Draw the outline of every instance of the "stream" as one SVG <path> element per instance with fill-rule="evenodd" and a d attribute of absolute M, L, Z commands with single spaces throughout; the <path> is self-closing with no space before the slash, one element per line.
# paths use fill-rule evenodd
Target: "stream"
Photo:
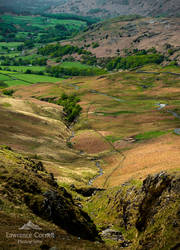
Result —
<path fill-rule="evenodd" d="M 103 169 L 102 169 L 99 161 L 95 161 L 94 159 L 96 167 L 99 169 L 98 174 L 91 179 L 89 180 L 88 185 L 92 185 L 95 180 L 96 179 L 101 176 L 103 175 Z M 75 137 L 75 133 L 72 129 L 72 127 L 70 127 L 71 131 L 71 135 L 68 139 L 69 142 L 71 142 L 71 140 Z M 82 152 L 81 153 L 82 155 Z"/>
<path fill-rule="evenodd" d="M 103 175 L 103 169 L 102 169 L 99 161 L 96 161 L 96 166 L 99 170 L 98 174 L 96 176 L 89 180 L 88 185 L 92 185 L 95 180 L 99 177 Z"/>
<path fill-rule="evenodd" d="M 67 86 L 73 87 L 75 90 L 79 90 L 81 88 L 78 86 L 74 83 L 75 84 L 71 83 L 72 84 L 63 82 L 61 83 Z"/>
<path fill-rule="evenodd" d="M 103 93 L 95 90 L 91 90 L 88 92 L 93 93 L 105 96 L 110 98 L 116 101 L 120 102 L 124 102 L 124 100 L 113 96 L 107 95 L 109 94 Z"/>
<path fill-rule="evenodd" d="M 175 117 L 179 119 L 180 119 L 180 115 L 173 111 L 168 110 L 167 112 L 170 113 Z"/>
<path fill-rule="evenodd" d="M 166 112 L 171 114 L 176 118 L 180 119 L 180 115 L 173 111 L 169 110 L 166 110 L 168 111 Z M 155 105 L 160 106 L 156 109 L 160 110 L 167 106 L 167 104 L 163 104 L 159 103 Z M 175 130 L 174 128 L 174 133 L 178 135 L 180 135 L 180 128 L 176 128 Z"/>

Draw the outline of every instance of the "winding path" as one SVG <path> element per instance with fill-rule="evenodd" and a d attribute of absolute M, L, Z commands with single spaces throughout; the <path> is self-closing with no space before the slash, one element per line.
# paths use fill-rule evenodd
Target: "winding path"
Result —
<path fill-rule="evenodd" d="M 105 179 L 104 183 L 103 184 L 103 188 L 107 187 L 108 181 L 109 179 L 112 175 L 117 169 L 122 168 L 122 165 L 126 157 L 120 150 L 116 149 L 114 145 L 103 136 L 97 129 L 92 127 L 89 121 L 88 125 L 90 130 L 91 129 L 92 130 L 103 138 L 103 140 L 104 140 L 110 145 L 114 152 L 118 153 L 122 158 L 118 163 L 116 167 L 112 169 L 112 170 Z M 94 180 L 103 175 L 103 171 L 101 167 L 100 166 L 99 164 L 100 172 L 100 173 L 88 182 L 92 185 L 94 181 Z M 87 110 L 87 120 L 90 121 L 89 117 L 89 113 L 90 107 L 94 104 L 90 104 Z M 109 96 L 108 96 L 108 97 L 112 98 Z"/>
<path fill-rule="evenodd" d="M 169 110 L 166 111 L 166 112 L 171 114 L 176 118 L 180 119 L 180 115 L 173 111 Z M 157 104 L 159 106 L 158 110 L 160 110 L 167 106 L 167 104 L 159 104 L 161 103 Z M 175 134 L 180 135 L 180 128 L 175 128 L 174 131 Z"/>

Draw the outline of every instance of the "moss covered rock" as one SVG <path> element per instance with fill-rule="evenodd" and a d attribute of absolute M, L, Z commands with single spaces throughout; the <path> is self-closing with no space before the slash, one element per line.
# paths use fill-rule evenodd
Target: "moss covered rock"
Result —
<path fill-rule="evenodd" d="M 58 186 L 53 175 L 46 172 L 42 163 L 33 161 L 28 158 L 16 153 L 5 147 L 0 147 L 0 198 L 6 199 L 16 205 L 21 206 L 27 205 L 27 207 L 37 215 L 45 220 L 50 221 L 57 225 L 71 234 L 93 241 L 97 239 L 101 240 L 95 225 L 88 215 L 75 204 L 71 195 L 63 188 Z"/>
<path fill-rule="evenodd" d="M 162 172 L 155 175 L 149 176 L 144 180 L 142 184 L 129 182 L 124 184 L 120 187 L 113 188 L 105 191 L 102 191 L 93 196 L 90 203 L 85 206 L 85 211 L 87 211 L 98 226 L 103 230 L 107 228 L 114 228 L 123 234 L 122 235 L 125 241 L 131 242 L 130 249 L 175 249 L 180 243 L 179 234 L 180 236 L 180 173 L 169 174 L 165 172 Z M 120 246 L 123 246 L 121 241 Z"/>

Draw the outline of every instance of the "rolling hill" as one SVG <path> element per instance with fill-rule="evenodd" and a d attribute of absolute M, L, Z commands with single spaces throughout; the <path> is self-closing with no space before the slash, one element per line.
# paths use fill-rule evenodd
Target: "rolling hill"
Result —
<path fill-rule="evenodd" d="M 141 18 L 137 16 L 132 16 L 126 17 L 118 17 L 100 22 L 91 26 L 84 31 L 78 34 L 77 36 L 70 40 L 70 44 L 81 46 L 90 51 L 98 57 L 126 56 L 128 55 L 128 51 L 133 51 L 133 49 L 137 49 L 141 50 L 143 49 L 147 50 L 153 47 L 159 52 L 163 53 L 170 57 L 171 59 L 179 61 L 179 51 L 180 47 L 179 44 L 180 18 Z"/>
<path fill-rule="evenodd" d="M 154 250 L 161 249 L 177 250 L 180 246 L 180 81 L 180 48 L 179 39 L 180 29 L 179 4 L 177 0 L 89 0 L 28 0 L 0 1 L 0 12 L 12 12 L 1 15 L 0 20 L 0 184 L 0 249 L 45 249 L 50 250 L 101 249 Z M 104 18 L 98 23 L 99 18 L 92 18 L 88 16 Z"/>

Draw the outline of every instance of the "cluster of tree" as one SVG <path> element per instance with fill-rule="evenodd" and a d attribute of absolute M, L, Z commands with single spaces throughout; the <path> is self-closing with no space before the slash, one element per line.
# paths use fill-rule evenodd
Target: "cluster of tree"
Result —
<path fill-rule="evenodd" d="M 20 37 L 18 32 L 26 32 L 26 38 L 29 39 L 33 39 L 33 41 L 35 41 L 38 34 L 39 33 L 44 31 L 44 29 L 43 29 L 38 26 L 33 25 L 29 25 L 29 23 L 25 21 L 23 22 L 19 22 L 18 25 L 12 21 L 12 23 L 9 23 L 9 21 L 3 20 L 0 23 L 0 34 L 2 37 L 0 41 L 5 42 L 20 42 L 24 41 L 24 35 L 22 38 L 22 34 Z"/>
<path fill-rule="evenodd" d="M 12 96 L 15 91 L 16 90 L 10 89 L 7 89 L 3 90 L 3 92 L 4 95 Z"/>
<path fill-rule="evenodd" d="M 126 49 L 124 49 L 124 52 L 126 56 L 135 55 L 141 55 L 152 54 L 156 54 L 157 52 L 157 50 L 153 47 L 147 50 L 143 49 L 141 50 L 137 49 L 137 48 L 132 50 Z M 116 51 L 120 53 L 120 51 L 119 49 Z"/>
<path fill-rule="evenodd" d="M 8 86 L 8 84 L 1 80 L 0 81 L 0 89 L 7 88 Z"/>
<path fill-rule="evenodd" d="M 92 48 L 96 48 L 99 47 L 99 43 L 97 42 L 93 42 L 92 44 Z"/>
<path fill-rule="evenodd" d="M 14 26 L 16 25 L 6 23 L 2 20 L 0 20 L 0 35 L 4 38 L 1 38 L 1 42 L 6 42 L 6 41 L 8 42 L 15 38 L 17 30 L 18 29 Z"/>
<path fill-rule="evenodd" d="M 50 44 L 38 49 L 38 53 L 44 56 L 49 55 L 52 57 L 61 57 L 65 55 L 71 55 L 75 53 L 78 53 L 80 55 L 82 54 L 89 55 L 92 53 L 88 51 L 83 49 L 76 46 L 70 45 L 61 45 L 58 43 L 56 44 Z"/>
<path fill-rule="evenodd" d="M 97 65 L 97 59 L 95 55 L 82 55 L 81 60 L 82 63 L 88 65 Z"/>
<path fill-rule="evenodd" d="M 82 68 L 76 67 L 69 68 L 58 65 L 59 66 L 49 66 L 46 68 L 46 72 L 51 76 L 57 77 L 72 76 L 92 76 L 99 75 L 107 73 L 106 70 L 95 67 Z"/>
<path fill-rule="evenodd" d="M 24 35 L 23 37 L 18 35 L 18 31 L 22 31 L 27 33 L 26 36 L 27 39 L 31 39 L 33 43 L 46 43 L 63 40 L 71 37 L 79 31 L 79 27 L 77 26 L 72 26 L 71 29 L 68 26 L 59 24 L 53 27 L 49 27 L 45 29 L 40 28 L 37 26 L 28 25 L 28 26 L 24 24 L 25 25 L 19 25 L 21 26 L 19 30 L 10 32 L 6 32 L 6 29 L 2 29 L 0 32 L 2 36 L 1 41 L 4 42 L 20 42 L 24 41 Z M 3 27 L 13 27 L 13 25 L 7 25 L 7 24 Z M 31 31 L 31 37 L 28 36 Z"/>
<path fill-rule="evenodd" d="M 111 60 L 106 66 L 108 70 L 121 69 L 130 69 L 145 65 L 151 63 L 159 64 L 163 62 L 164 58 L 164 56 L 160 54 L 147 54 L 145 55 L 136 55 L 124 57 L 116 57 L 116 58 Z"/>
<path fill-rule="evenodd" d="M 77 103 L 81 101 L 80 100 L 79 97 L 74 94 L 68 95 L 64 93 L 63 92 L 60 99 L 56 101 L 56 104 L 63 106 L 63 110 L 65 115 L 65 121 L 69 124 L 73 123 L 78 117 L 79 116 L 82 109 L 80 105 Z"/>
<path fill-rule="evenodd" d="M 27 49 L 31 49 L 35 46 L 33 40 L 27 40 L 23 43 L 25 44 L 22 44 L 18 45 L 17 50 L 20 51 Z"/>
<path fill-rule="evenodd" d="M 33 74 L 40 75 L 44 75 L 44 72 L 42 71 L 34 71 L 30 69 L 27 69 L 25 72 L 25 74 Z"/>
<path fill-rule="evenodd" d="M 42 66 L 47 65 L 47 58 L 43 57 L 36 58 L 32 59 L 20 58 L 14 58 L 6 56 L 2 56 L 0 57 L 1 63 L 1 65 L 4 66 L 22 66 L 33 65 L 37 65 Z"/>
<path fill-rule="evenodd" d="M 83 26 L 70 25 L 58 24 L 53 27 L 48 27 L 44 30 L 41 30 L 41 34 L 37 37 L 36 42 L 39 43 L 46 43 L 58 41 L 64 40 L 73 36 L 81 29 L 83 29 Z"/>
<path fill-rule="evenodd" d="M 5 36 L 10 33 L 15 33 L 17 29 L 15 26 L 16 25 L 5 23 L 2 19 L 0 22 L 0 33 L 1 35 L 5 35 Z"/>

